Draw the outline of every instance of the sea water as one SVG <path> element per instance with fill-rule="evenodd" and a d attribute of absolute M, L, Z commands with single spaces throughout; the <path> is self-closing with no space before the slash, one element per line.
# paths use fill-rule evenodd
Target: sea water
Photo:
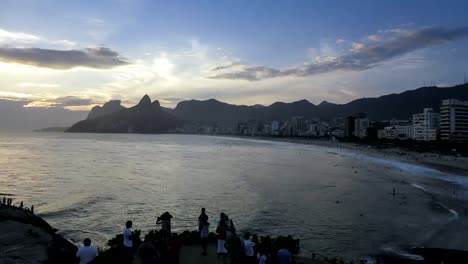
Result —
<path fill-rule="evenodd" d="M 371 156 L 349 149 L 345 149 L 260 140 L 192 135 L 81 134 L 57 133 L 27 133 L 23 134 L 0 134 L 0 193 L 11 194 L 17 204 L 23 200 L 26 206 L 35 205 L 35 211 L 68 238 L 78 242 L 89 236 L 97 245 L 104 246 L 106 241 L 122 231 L 125 221 L 132 220 L 135 228 L 144 232 L 156 228 L 156 217 L 168 210 L 173 216 L 173 230 L 195 230 L 200 209 L 206 207 L 213 232 L 220 213 L 225 212 L 233 221 L 238 230 L 260 234 L 291 235 L 301 239 L 302 255 L 314 253 L 330 256 L 337 255 L 354 258 L 376 253 L 385 248 L 402 245 L 419 246 L 458 216 L 457 209 L 444 205 L 444 199 L 456 195 L 461 204 L 466 200 L 467 180 L 464 176 L 447 174 L 430 168 Z"/>

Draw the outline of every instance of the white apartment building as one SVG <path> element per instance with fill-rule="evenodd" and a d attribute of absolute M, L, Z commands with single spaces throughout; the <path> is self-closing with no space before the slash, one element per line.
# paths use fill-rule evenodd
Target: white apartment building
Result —
<path fill-rule="evenodd" d="M 434 112 L 432 108 L 424 108 L 423 113 L 413 114 L 413 139 L 420 141 L 429 141 L 436 140 L 439 126 L 440 115 Z"/>
<path fill-rule="evenodd" d="M 402 125 L 397 125 L 393 126 L 385 127 L 385 128 L 378 131 L 378 138 L 383 139 L 383 138 L 388 139 L 408 139 L 413 138 L 413 127 L 410 125 L 400 126 Z"/>
<path fill-rule="evenodd" d="M 442 101 L 440 118 L 440 126 L 441 138 L 442 140 L 463 141 L 468 141 L 468 101 L 462 101 L 454 99 L 448 99 Z"/>
<path fill-rule="evenodd" d="M 271 135 L 278 136 L 280 131 L 279 126 L 279 122 L 277 121 L 272 121 L 271 124 Z"/>
<path fill-rule="evenodd" d="M 370 122 L 368 118 L 364 117 L 359 117 L 361 118 L 357 118 L 353 121 L 355 122 L 354 129 L 354 136 L 358 137 L 359 138 L 363 138 L 367 137 L 367 129 L 369 128 L 370 124 Z"/>

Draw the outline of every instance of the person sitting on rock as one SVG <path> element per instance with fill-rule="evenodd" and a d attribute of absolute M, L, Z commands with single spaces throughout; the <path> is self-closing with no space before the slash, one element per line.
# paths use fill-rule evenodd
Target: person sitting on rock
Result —
<path fill-rule="evenodd" d="M 98 256 L 98 252 L 96 248 L 97 247 L 91 246 L 91 239 L 87 238 L 85 238 L 83 244 L 84 246 L 80 248 L 77 252 L 76 257 L 79 258 L 79 264 L 88 264 L 93 263 L 94 259 Z"/>

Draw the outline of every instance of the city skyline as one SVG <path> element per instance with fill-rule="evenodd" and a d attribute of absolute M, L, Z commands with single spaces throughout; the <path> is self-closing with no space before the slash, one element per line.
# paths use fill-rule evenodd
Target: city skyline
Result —
<path fill-rule="evenodd" d="M 126 106 L 134 105 L 144 93 L 159 100 L 163 106 L 173 107 L 180 101 L 193 98 L 202 100 L 212 98 L 234 104 L 270 104 L 277 101 L 289 102 L 306 99 L 315 104 L 325 100 L 336 103 L 345 103 L 361 97 L 375 97 L 385 94 L 396 93 L 426 85 L 448 86 L 462 83 L 468 64 L 465 59 L 468 55 L 468 26 L 463 12 L 468 4 L 455 1 L 441 3 L 436 1 L 384 2 L 361 1 L 350 3 L 342 1 L 250 2 L 223 3 L 211 1 L 197 3 L 120 0 L 63 4 L 55 1 L 6 1 L 0 14 L 0 99 L 26 101 L 28 106 L 64 108 L 74 110 L 86 110 L 112 99 L 121 99 Z"/>

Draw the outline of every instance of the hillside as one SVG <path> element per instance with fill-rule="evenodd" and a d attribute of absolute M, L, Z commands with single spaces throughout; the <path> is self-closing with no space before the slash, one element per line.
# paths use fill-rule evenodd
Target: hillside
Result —
<path fill-rule="evenodd" d="M 66 132 L 78 132 L 101 133 L 164 133 L 182 123 L 179 119 L 163 110 L 160 106 L 159 101 L 151 102 L 150 96 L 145 95 L 138 104 L 130 108 L 123 108 L 114 112 L 104 115 L 86 119 L 79 122 L 70 127 Z"/>

